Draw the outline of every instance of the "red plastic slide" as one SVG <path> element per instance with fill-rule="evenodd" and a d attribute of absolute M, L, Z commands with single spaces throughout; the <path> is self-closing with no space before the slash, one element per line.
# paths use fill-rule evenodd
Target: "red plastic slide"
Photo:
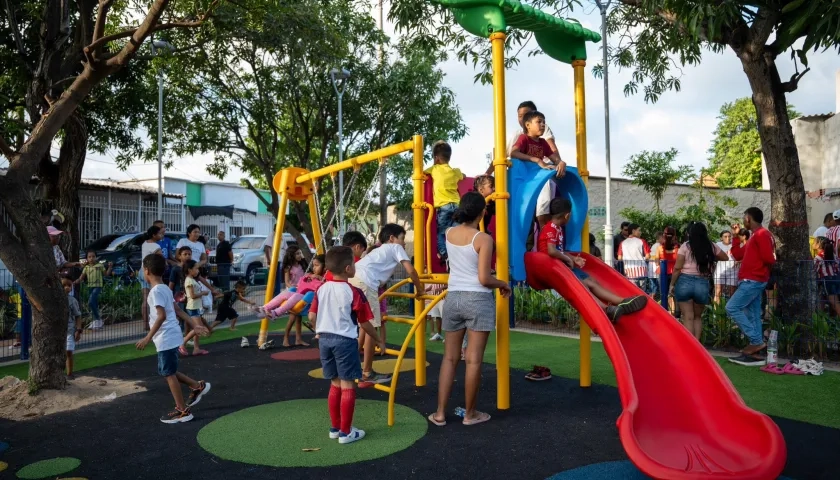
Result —
<path fill-rule="evenodd" d="M 652 299 L 642 311 L 622 317 L 614 328 L 589 291 L 564 264 L 541 253 L 526 253 L 525 260 L 528 284 L 535 289 L 553 288 L 570 303 L 593 330 L 600 335 L 606 352 L 614 366 L 623 411 L 617 422 L 621 442 L 629 458 L 642 472 L 656 479 L 776 479 L 783 469 L 786 461 L 786 446 L 778 426 L 768 417 L 747 407 L 719 365 L 685 328 Z M 586 261 L 585 271 L 594 279 L 622 297 L 640 294 L 641 290 L 612 268 L 591 255 L 580 254 Z"/>

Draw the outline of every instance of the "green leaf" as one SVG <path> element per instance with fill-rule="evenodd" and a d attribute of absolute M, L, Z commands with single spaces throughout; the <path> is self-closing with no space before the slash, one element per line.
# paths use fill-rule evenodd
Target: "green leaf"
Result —
<path fill-rule="evenodd" d="M 782 13 L 788 13 L 799 8 L 800 7 L 807 1 L 805 0 L 795 0 L 787 4 L 782 7 Z"/>

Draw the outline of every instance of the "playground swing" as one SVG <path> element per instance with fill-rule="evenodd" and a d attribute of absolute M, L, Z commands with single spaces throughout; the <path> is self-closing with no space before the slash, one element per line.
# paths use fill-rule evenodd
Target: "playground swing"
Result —
<path fill-rule="evenodd" d="M 320 209 L 322 201 L 317 190 L 317 180 L 342 170 L 353 169 L 355 174 L 344 193 L 350 192 L 353 186 L 358 184 L 358 174 L 360 166 L 378 160 L 380 170 L 389 158 L 405 152 L 411 152 L 413 166 L 412 181 L 413 185 L 414 237 L 415 252 L 414 267 L 419 272 L 427 272 L 420 276 L 422 283 L 447 284 L 448 275 L 432 275 L 427 265 L 426 240 L 431 224 L 431 218 L 425 220 L 424 213 L 432 212 L 431 205 L 423 201 L 423 185 L 425 178 L 423 171 L 423 136 L 416 135 L 410 140 L 388 146 L 311 172 L 301 168 L 293 167 L 282 170 L 275 175 L 271 186 L 280 196 L 278 221 L 277 221 L 267 286 L 267 302 L 277 279 L 277 265 L 280 234 L 283 230 L 285 220 L 284 213 L 290 200 L 307 202 L 313 225 L 313 239 L 319 253 L 323 253 L 329 246 L 324 233 L 330 229 L 335 220 L 336 210 L 323 229 L 320 220 Z M 412 298 L 414 305 L 413 316 L 384 316 L 382 320 L 408 324 L 412 326 L 398 350 L 387 348 L 385 354 L 397 356 L 390 384 L 374 384 L 372 388 L 388 393 L 388 425 L 393 426 L 395 422 L 395 396 L 401 367 L 410 343 L 414 340 L 415 360 L 415 386 L 425 386 L 426 380 L 425 315 L 446 295 L 414 295 L 397 291 L 409 281 L 405 280 L 395 284 L 381 295 L 380 299 L 390 297 Z M 260 346 L 267 340 L 268 320 L 263 319 L 258 340 Z M 356 210 L 356 214 L 364 214 L 370 206 L 370 201 Z M 429 305 L 422 305 L 428 299 Z M 378 177 L 379 169 L 373 179 Z"/>

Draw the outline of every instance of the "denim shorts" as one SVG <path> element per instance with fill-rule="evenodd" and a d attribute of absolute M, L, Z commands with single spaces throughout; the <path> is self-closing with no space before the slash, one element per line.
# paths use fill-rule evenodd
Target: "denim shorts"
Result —
<path fill-rule="evenodd" d="M 162 351 L 158 351 L 157 355 L 158 359 L 158 372 L 160 376 L 168 377 L 176 374 L 178 370 L 179 354 L 178 347 L 171 349 Z"/>
<path fill-rule="evenodd" d="M 187 309 L 186 312 L 190 317 L 201 317 L 202 313 L 202 309 Z"/>
<path fill-rule="evenodd" d="M 838 295 L 840 292 L 840 278 L 834 276 L 826 277 L 820 280 L 820 283 L 823 288 L 824 293 L 827 295 Z"/>
<path fill-rule="evenodd" d="M 359 356 L 359 348 L 357 339 L 330 333 L 320 333 L 319 344 L 320 356 L 324 378 L 330 380 L 337 378 L 341 380 L 352 381 L 361 378 L 362 374 Z"/>
<path fill-rule="evenodd" d="M 582 281 L 587 279 L 590 277 L 587 273 L 580 269 L 576 267 L 572 269 L 572 271 L 578 279 Z"/>
<path fill-rule="evenodd" d="M 677 302 L 687 302 L 692 301 L 697 304 L 706 305 L 710 304 L 710 289 L 709 278 L 698 276 L 682 274 L 678 278 L 674 290 L 674 297 Z"/>

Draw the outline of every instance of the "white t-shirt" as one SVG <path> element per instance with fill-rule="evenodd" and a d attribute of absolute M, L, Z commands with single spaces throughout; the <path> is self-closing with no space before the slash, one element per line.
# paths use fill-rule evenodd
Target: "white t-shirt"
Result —
<path fill-rule="evenodd" d="M 829 229 L 823 225 L 820 225 L 814 232 L 812 236 L 812 237 L 816 238 L 817 237 L 826 237 L 826 236 L 829 231 Z"/>
<path fill-rule="evenodd" d="M 310 313 L 316 313 L 316 330 L 317 334 L 330 333 L 354 339 L 358 337 L 358 325 L 369 321 L 374 318 L 370 306 L 364 293 L 359 289 L 344 281 L 328 281 L 318 289 L 310 307 Z"/>
<path fill-rule="evenodd" d="M 648 278 L 658 278 L 660 273 L 660 263 L 661 259 L 657 258 L 655 259 L 651 258 L 658 254 L 661 244 L 657 242 L 650 249 L 651 260 L 649 261 L 648 274 Z"/>
<path fill-rule="evenodd" d="M 363 282 L 369 287 L 373 289 L 377 289 L 388 281 L 396 268 L 401 262 L 410 260 L 402 245 L 394 243 L 386 243 L 375 249 L 360 260 L 355 264 L 356 270 L 355 278 Z"/>
<path fill-rule="evenodd" d="M 143 242 L 141 247 L 142 257 L 140 258 L 145 259 L 149 255 L 161 250 L 161 246 L 154 242 L 150 242 L 146 241 L 147 242 Z"/>
<path fill-rule="evenodd" d="M 153 341 L 158 352 L 177 348 L 183 343 L 183 337 L 177 319 L 174 308 L 174 298 L 171 290 L 165 284 L 158 284 L 150 289 L 147 302 L 149 307 L 149 324 L 151 328 L 157 320 L 157 307 L 163 307 L 166 317 L 161 326 L 153 337 Z"/>
<path fill-rule="evenodd" d="M 191 241 L 186 238 L 181 238 L 176 246 L 176 251 L 182 247 L 186 246 L 190 248 L 192 252 L 192 260 L 199 262 L 201 259 L 202 254 L 206 254 L 206 250 L 204 244 L 198 241 L 194 242 Z"/>
<path fill-rule="evenodd" d="M 625 274 L 628 278 L 641 278 L 647 276 L 647 267 L 645 259 L 650 253 L 650 249 L 646 241 L 643 239 L 631 236 L 620 243 L 618 255 L 622 257 Z"/>

